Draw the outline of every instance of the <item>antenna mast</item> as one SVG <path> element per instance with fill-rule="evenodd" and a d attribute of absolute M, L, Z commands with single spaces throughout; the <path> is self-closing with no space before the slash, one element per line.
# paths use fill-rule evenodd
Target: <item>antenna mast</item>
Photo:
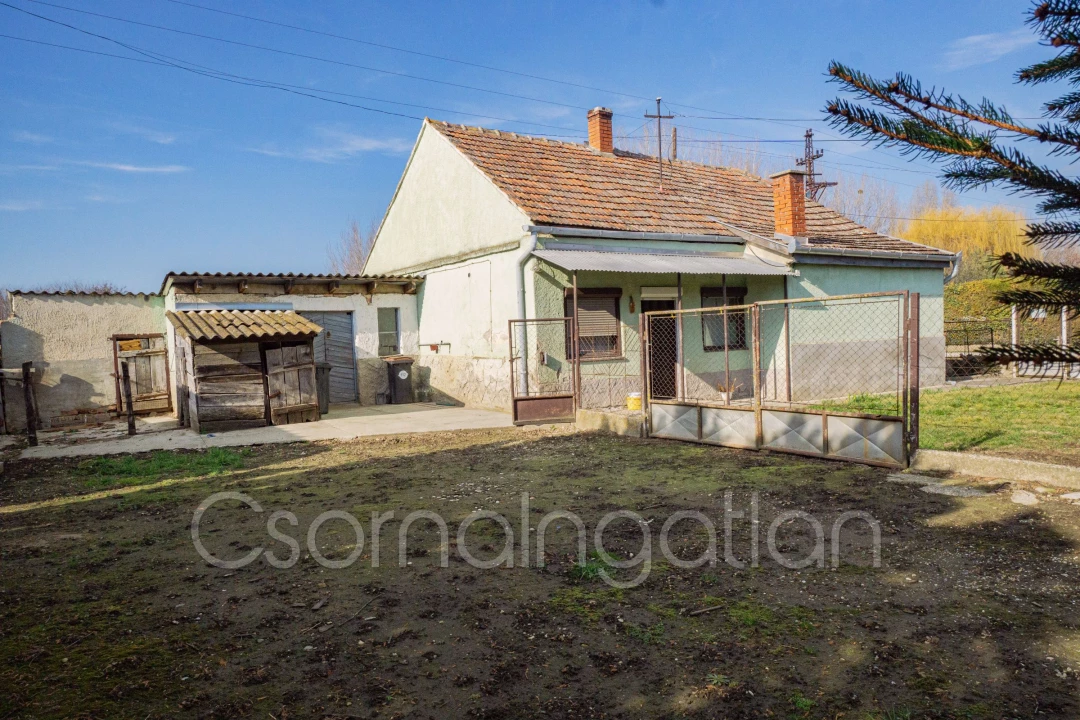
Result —
<path fill-rule="evenodd" d="M 656 97 L 656 115 L 647 113 L 643 116 L 647 119 L 656 119 L 657 123 L 657 139 L 658 143 L 657 154 L 659 173 L 659 185 L 661 192 L 663 189 L 663 172 L 662 149 L 662 130 L 661 123 L 662 119 L 673 119 L 675 115 L 661 115 L 661 97 Z"/>

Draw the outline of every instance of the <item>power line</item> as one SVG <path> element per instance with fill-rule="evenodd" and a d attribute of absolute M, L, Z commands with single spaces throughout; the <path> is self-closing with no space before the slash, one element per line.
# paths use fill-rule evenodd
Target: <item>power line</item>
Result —
<path fill-rule="evenodd" d="M 438 60 L 550 83 L 558 84 L 642 100 L 650 100 L 651 98 L 613 90 L 516 71 L 498 67 L 400 47 L 313 29 L 205 6 L 180 0 L 165 0 L 175 4 L 280 27 L 365 45 Z"/>
<path fill-rule="evenodd" d="M 403 103 L 399 100 L 389 100 L 385 98 L 366 95 L 358 95 L 330 90 L 315 90 L 303 85 L 295 85 L 275 80 L 266 80 L 258 78 L 251 78 L 201 65 L 173 57 L 178 63 L 183 63 L 228 77 L 271 86 L 278 86 L 315 93 L 366 100 L 371 100 L 382 103 L 439 112 L 447 112 L 475 118 L 543 127 L 549 127 L 555 130 L 562 130 L 572 133 L 569 127 L 500 117 L 478 112 L 472 112 L 412 103 Z M 149 65 L 158 65 L 162 67 L 176 68 L 175 65 L 142 58 L 90 50 L 80 47 L 36 40 L 0 33 L 0 38 L 24 42 L 94 55 L 99 55 Z M 555 137 L 578 138 L 584 137 L 584 133 L 558 135 L 542 133 L 531 133 L 545 137 Z M 165 55 L 161 57 L 171 57 Z"/>
<path fill-rule="evenodd" d="M 588 110 L 584 107 L 551 100 L 484 88 L 378 68 L 317 56 L 213 36 L 128 19 L 37 0 L 25 0 L 29 2 L 115 21 L 242 47 L 315 61 L 414 80 L 427 82 L 535 102 L 580 110 Z M 45 19 L 50 19 L 6 3 L 1 3 L 9 7 Z"/>

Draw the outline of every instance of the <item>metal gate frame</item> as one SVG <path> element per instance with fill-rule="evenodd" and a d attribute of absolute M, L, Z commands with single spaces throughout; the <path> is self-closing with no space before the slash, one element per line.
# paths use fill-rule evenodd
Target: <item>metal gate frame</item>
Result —
<path fill-rule="evenodd" d="M 920 293 L 901 291 L 765 301 L 739 306 L 727 306 L 725 312 L 749 310 L 753 388 L 751 407 L 678 397 L 686 389 L 678 382 L 677 398 L 657 400 L 652 397 L 650 360 L 652 343 L 650 332 L 652 317 L 700 314 L 702 308 L 642 313 L 639 317 L 644 418 L 646 435 L 747 449 L 768 449 L 786 453 L 888 467 L 907 467 L 919 446 L 920 334 Z M 821 411 L 772 405 L 763 398 L 760 315 L 763 306 L 785 305 L 785 332 L 788 332 L 787 309 L 793 304 L 878 298 L 895 296 L 900 304 L 900 324 L 901 416 L 885 416 L 866 413 Z M 900 423 L 900 457 L 886 460 L 867 456 L 865 452 L 862 457 L 830 452 L 829 429 L 831 424 L 866 426 L 875 422 L 887 428 L 886 423 Z M 772 445 L 766 441 L 765 425 L 766 413 L 790 414 L 806 424 L 819 422 L 821 450 L 802 450 Z M 677 376 L 685 373 L 685 360 L 679 339 Z M 654 414 L 661 415 L 666 425 L 658 431 L 654 422 Z M 752 413 L 753 421 L 752 439 L 746 425 Z M 741 423 L 741 432 L 724 432 Z"/>
<path fill-rule="evenodd" d="M 513 421 L 515 425 L 563 422 L 575 422 L 578 404 L 577 392 L 578 384 L 578 363 L 575 350 L 577 340 L 576 325 L 572 317 L 514 319 L 509 321 L 510 369 L 510 381 Z M 569 367 L 568 378 L 569 390 L 552 392 L 530 388 L 528 378 L 528 326 L 563 325 L 563 343 L 568 351 L 566 361 Z"/>

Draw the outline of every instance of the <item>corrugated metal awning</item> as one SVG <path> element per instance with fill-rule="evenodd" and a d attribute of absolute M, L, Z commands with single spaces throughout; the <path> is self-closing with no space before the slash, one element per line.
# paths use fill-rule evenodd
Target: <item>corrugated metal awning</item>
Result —
<path fill-rule="evenodd" d="M 783 264 L 771 264 L 761 260 L 743 257 L 739 258 L 689 254 L 671 254 L 543 249 L 534 251 L 533 255 L 566 270 L 580 270 L 637 273 L 659 273 L 751 275 L 794 275 L 793 271 Z"/>
<path fill-rule="evenodd" d="M 323 331 L 320 326 L 292 311 L 228 310 L 207 310 L 203 311 L 182 311 L 168 312 L 167 316 L 178 332 L 192 339 L 202 341 L 245 339 L 270 339 L 284 337 L 313 337 Z"/>

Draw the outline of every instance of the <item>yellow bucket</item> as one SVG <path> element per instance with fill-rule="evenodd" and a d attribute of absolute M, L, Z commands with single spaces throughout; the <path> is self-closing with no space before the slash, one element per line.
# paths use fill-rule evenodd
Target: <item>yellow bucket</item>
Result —
<path fill-rule="evenodd" d="M 632 392 L 627 395 L 627 409 L 631 411 L 640 411 L 642 408 L 642 394 L 639 392 Z"/>

